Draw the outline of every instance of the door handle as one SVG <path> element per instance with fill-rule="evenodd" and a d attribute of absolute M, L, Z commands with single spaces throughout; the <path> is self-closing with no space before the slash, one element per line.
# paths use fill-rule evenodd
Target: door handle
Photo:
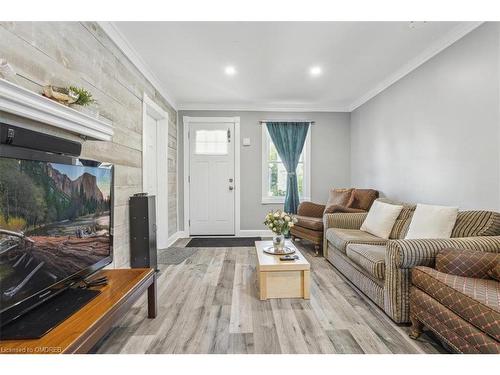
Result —
<path fill-rule="evenodd" d="M 233 186 L 229 186 L 229 190 L 231 191 L 235 189 L 234 188 Z"/>

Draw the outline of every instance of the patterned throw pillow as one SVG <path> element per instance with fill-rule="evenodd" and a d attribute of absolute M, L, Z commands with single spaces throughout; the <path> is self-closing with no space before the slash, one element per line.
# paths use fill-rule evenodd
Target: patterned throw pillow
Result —
<path fill-rule="evenodd" d="M 354 189 L 350 188 L 351 189 L 331 189 L 329 194 L 329 198 L 327 202 L 325 207 L 324 214 L 332 213 L 336 205 L 337 206 L 342 206 L 346 207 L 351 198 L 352 193 Z"/>
<path fill-rule="evenodd" d="M 474 278 L 486 279 L 490 277 L 488 273 L 496 266 L 500 260 L 500 254 L 469 250 L 463 250 L 452 248 L 446 248 L 439 252 L 436 258 L 436 269 L 437 271 L 453 275 Z"/>
<path fill-rule="evenodd" d="M 497 262 L 496 266 L 489 271 L 488 274 L 489 277 L 498 281 L 500 281 L 500 263 Z"/>
<path fill-rule="evenodd" d="M 354 189 L 351 199 L 348 203 L 347 206 L 351 208 L 355 208 L 365 210 L 363 211 L 368 211 L 375 200 L 379 197 L 379 193 L 377 190 L 369 189 Z"/>

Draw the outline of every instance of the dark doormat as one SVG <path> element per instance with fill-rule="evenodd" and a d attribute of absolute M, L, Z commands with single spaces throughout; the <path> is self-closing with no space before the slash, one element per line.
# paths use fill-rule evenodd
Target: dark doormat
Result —
<path fill-rule="evenodd" d="M 186 247 L 198 247 L 202 248 L 209 247 L 251 247 L 255 246 L 255 241 L 260 241 L 262 237 L 229 237 L 225 238 L 215 237 L 205 238 L 207 237 L 197 237 L 190 240 Z"/>

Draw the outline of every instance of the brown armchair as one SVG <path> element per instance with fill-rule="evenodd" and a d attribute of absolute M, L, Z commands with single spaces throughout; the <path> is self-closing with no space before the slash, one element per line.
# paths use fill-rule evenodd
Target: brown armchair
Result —
<path fill-rule="evenodd" d="M 290 231 L 293 241 L 297 238 L 309 240 L 314 244 L 316 255 L 319 255 L 319 251 L 322 247 L 324 234 L 323 231 L 323 215 L 327 213 L 338 213 L 336 212 L 351 213 L 364 212 L 368 211 L 374 201 L 379 195 L 378 191 L 370 189 L 331 189 L 329 199 L 326 205 L 318 204 L 310 202 L 303 202 L 299 205 L 296 217 L 298 221 L 294 227 Z"/>

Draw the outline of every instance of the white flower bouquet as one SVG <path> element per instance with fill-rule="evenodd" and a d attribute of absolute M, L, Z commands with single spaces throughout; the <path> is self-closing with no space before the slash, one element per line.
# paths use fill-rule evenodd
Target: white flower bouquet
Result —
<path fill-rule="evenodd" d="M 278 254 L 284 251 L 285 237 L 297 221 L 297 219 L 291 214 L 278 210 L 276 211 L 272 211 L 267 214 L 264 223 L 273 233 L 273 246 L 277 254 Z"/>
<path fill-rule="evenodd" d="M 280 210 L 272 211 L 267 214 L 264 223 L 269 229 L 273 231 L 274 234 L 279 235 L 287 235 L 292 227 L 293 227 L 297 220 L 292 214 L 289 214 Z"/>

